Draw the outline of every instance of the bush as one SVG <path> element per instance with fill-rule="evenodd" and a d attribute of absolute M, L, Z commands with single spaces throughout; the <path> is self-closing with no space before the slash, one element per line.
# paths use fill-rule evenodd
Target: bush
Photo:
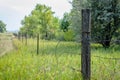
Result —
<path fill-rule="evenodd" d="M 64 33 L 64 37 L 65 41 L 73 41 L 74 39 L 74 34 L 73 30 L 68 30 L 68 31 Z"/>
<path fill-rule="evenodd" d="M 62 31 L 57 31 L 55 34 L 56 40 L 64 41 L 64 32 Z"/>

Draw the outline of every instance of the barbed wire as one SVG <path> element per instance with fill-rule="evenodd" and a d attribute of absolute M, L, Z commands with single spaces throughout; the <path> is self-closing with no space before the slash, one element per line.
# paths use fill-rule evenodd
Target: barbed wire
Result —
<path fill-rule="evenodd" d="M 120 72 L 117 68 L 116 70 L 116 66 L 119 66 L 119 63 L 118 65 L 120 58 L 118 57 L 109 57 L 111 56 L 106 57 L 98 55 L 91 54 L 91 58 L 93 58 L 93 57 L 98 59 L 98 63 L 94 63 L 93 59 L 92 61 L 91 59 L 91 65 L 95 64 L 95 65 L 101 63 L 99 64 L 103 64 L 103 66 L 104 66 L 106 71 L 110 71 L 113 73 L 109 73 L 108 76 L 112 74 L 113 74 L 115 75 L 111 75 L 114 77 L 112 77 L 113 79 L 116 75 L 116 74 L 119 75 L 120 73 Z M 67 65 L 63 68 L 62 68 L 56 72 L 53 73 L 53 77 L 61 74 L 67 69 L 72 70 L 74 72 L 80 72 L 78 73 L 82 74 L 81 67 L 77 67 L 74 65 L 70 65 L 72 64 L 68 65 Z M 59 56 L 57 54 L 58 51 L 57 51 L 59 48 L 59 46 L 64 46 L 64 45 L 63 41 L 56 41 L 56 43 L 53 49 L 51 49 L 55 51 L 53 51 L 53 55 L 55 55 L 56 62 L 55 66 L 58 67 L 59 67 L 60 61 L 59 60 Z M 79 52 L 75 51 L 75 52 L 68 49 L 69 50 L 64 52 L 66 53 L 74 53 L 72 54 L 76 53 L 76 55 L 81 56 L 82 54 L 81 53 L 81 49 L 80 51 L 81 47 L 81 44 L 78 44 L 81 42 L 78 43 L 74 41 L 75 43 L 74 42 L 75 46 L 77 46 L 78 49 L 79 47 Z M 106 65 L 106 62 L 105 64 L 104 59 L 110 60 L 110 62 L 112 62 L 116 61 L 117 63 L 118 64 L 114 63 L 114 67 L 112 68 L 108 68 L 109 66 L 108 65 L 113 65 L 109 63 L 110 64 Z M 44 72 L 45 72 L 49 71 L 51 67 L 47 66 L 49 67 L 44 67 L 44 68 L 40 70 Z M 100 40 L 96 41 L 94 40 L 90 40 L 90 44 L 91 42 L 106 41 L 111 41 L 109 40 Z M 94 79 L 94 75 L 92 75 L 91 79 L 97 80 L 98 79 Z M 120 41 L 120 40 L 110 40 L 114 42 L 115 41 Z M 87 56 L 89 55 L 85 54 L 83 54 Z M 99 67 L 98 70 L 100 70 Z M 100 76 L 102 77 L 101 74 Z M 61 53 L 60 55 L 62 55 Z M 93 61 L 93 64 L 92 63 Z"/>
<path fill-rule="evenodd" d="M 102 58 L 103 59 L 116 60 L 120 60 L 120 58 L 113 57 L 109 57 L 97 56 L 91 55 L 91 57 Z M 90 55 L 84 54 L 83 55 L 89 56 Z M 78 54 L 81 56 L 82 54 Z"/>
<path fill-rule="evenodd" d="M 100 58 L 104 59 L 115 60 L 120 60 L 120 58 L 113 57 L 109 57 L 97 56 L 93 56 L 92 54 L 92 57 Z M 55 48 L 55 53 L 56 55 L 56 51 L 58 47 L 61 42 L 62 41 L 58 41 L 58 42 Z M 84 55 L 88 56 L 90 55 L 85 54 Z M 83 55 L 81 54 L 80 54 L 78 55 Z M 69 53 L 69 52 L 68 51 L 68 53 Z"/>
<path fill-rule="evenodd" d="M 120 40 L 115 39 L 117 40 L 99 40 L 101 39 L 97 40 L 93 40 L 91 39 L 87 41 L 98 43 L 97 42 L 99 43 L 100 42 L 108 42 L 109 41 L 115 43 L 119 42 L 120 44 Z M 78 40 L 81 42 L 82 42 L 82 39 Z"/>
<path fill-rule="evenodd" d="M 115 60 L 120 60 L 120 58 L 110 57 L 97 56 L 93 56 L 92 54 L 92 57 L 100 58 L 104 59 Z M 55 48 L 54 49 L 54 53 L 56 57 L 57 49 L 60 47 L 58 47 L 62 42 L 60 39 L 56 44 Z M 111 41 L 116 42 L 120 42 L 120 40 L 100 40 L 96 41 L 94 40 L 90 40 L 90 42 L 94 42 L 105 41 L 110 41 L 113 42 Z M 78 53 L 79 55 L 83 55 L 79 53 L 81 53 L 82 52 Z M 73 53 L 71 52 L 67 51 L 69 52 L 66 53 Z M 89 55 L 85 54 L 83 54 L 87 56 Z M 80 41 L 82 41 L 81 39 Z M 73 42 L 75 42 L 74 40 Z M 81 48 L 80 46 L 79 48 Z M 62 55 L 62 54 L 61 53 L 61 55 Z"/>
<path fill-rule="evenodd" d="M 120 58 L 112 58 L 114 57 L 111 58 L 98 56 L 92 56 L 95 57 L 104 59 L 115 60 L 120 60 Z"/>

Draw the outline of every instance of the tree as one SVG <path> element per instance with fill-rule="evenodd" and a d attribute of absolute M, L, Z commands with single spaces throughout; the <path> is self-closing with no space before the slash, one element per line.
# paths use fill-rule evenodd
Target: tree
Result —
<path fill-rule="evenodd" d="M 75 36 L 75 40 L 79 42 L 81 41 L 81 9 L 84 8 L 88 8 L 90 5 L 89 0 L 72 0 L 74 1 L 70 2 L 71 3 L 73 8 L 72 9 L 70 15 L 71 15 L 70 20 L 71 18 L 71 25 L 70 25 L 72 29 L 73 31 L 74 29 Z"/>
<path fill-rule="evenodd" d="M 52 27 L 51 25 L 49 32 L 51 32 L 49 34 L 52 39 L 55 38 L 56 38 L 56 34 L 58 33 L 60 24 L 60 21 L 58 17 L 53 17 L 52 20 L 52 24 L 51 22 Z"/>
<path fill-rule="evenodd" d="M 31 16 L 36 16 L 37 18 L 36 23 L 37 21 L 37 25 L 35 26 L 37 26 L 39 31 L 42 35 L 42 38 L 47 39 L 49 38 L 49 32 L 53 25 L 52 26 L 53 22 L 52 24 L 53 16 L 53 11 L 52 13 L 51 8 L 44 5 L 37 4 L 35 9 L 33 10 L 31 14 L 33 15 Z"/>
<path fill-rule="evenodd" d="M 34 36 L 35 30 L 37 26 L 36 27 L 37 23 L 36 18 L 34 16 L 28 15 L 30 16 L 26 16 L 25 15 L 24 20 L 21 21 L 21 24 L 24 26 L 22 28 L 24 29 L 21 29 L 22 33 L 24 34 L 28 34 L 30 36 Z"/>
<path fill-rule="evenodd" d="M 21 23 L 23 26 L 23 28 L 26 30 L 24 30 L 27 34 L 32 35 L 37 34 L 41 34 L 41 37 L 44 39 L 52 38 L 50 37 L 53 33 L 54 35 L 55 30 L 58 25 L 58 19 L 57 18 L 53 16 L 54 12 L 52 12 L 51 8 L 45 5 L 37 4 L 34 10 L 32 10 L 31 14 L 28 16 L 27 16 L 23 19 Z"/>
<path fill-rule="evenodd" d="M 81 27 L 80 29 L 81 25 L 81 14 L 80 9 L 81 11 L 81 5 L 80 0 L 73 0 L 72 3 L 72 7 L 73 7 L 70 14 L 71 14 L 71 18 L 70 16 L 71 20 L 71 27 L 74 31 L 75 35 L 75 39 L 76 41 L 80 41 L 81 36 L 80 38 Z"/>
<path fill-rule="evenodd" d="M 70 25 L 69 13 L 68 15 L 68 13 L 64 13 L 64 16 L 62 20 L 61 21 L 60 28 L 64 31 L 62 32 L 67 32 Z"/>
<path fill-rule="evenodd" d="M 0 20 L 0 31 L 1 33 L 6 32 L 6 24 Z"/>
<path fill-rule="evenodd" d="M 107 48 L 111 46 L 110 45 L 112 39 L 116 34 L 117 32 L 118 34 L 120 23 L 120 0 L 73 0 L 72 4 L 73 8 L 71 12 L 72 16 L 71 20 L 72 24 L 73 25 L 71 25 L 76 34 L 76 39 L 79 40 L 80 40 L 81 31 L 80 27 L 81 23 L 81 9 L 84 8 L 90 8 L 92 13 L 92 28 L 91 26 L 92 30 L 91 29 L 92 40 L 93 40 L 103 45 L 103 47 Z"/>
<path fill-rule="evenodd" d="M 92 15 L 92 39 L 103 45 L 103 47 L 107 48 L 110 47 L 110 43 L 117 30 L 119 29 L 120 23 L 120 4 L 119 0 L 93 0 L 91 1 Z"/>

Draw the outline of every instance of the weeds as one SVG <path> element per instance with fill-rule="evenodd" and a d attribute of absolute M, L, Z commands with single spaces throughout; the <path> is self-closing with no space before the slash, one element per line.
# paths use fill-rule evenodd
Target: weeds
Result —
<path fill-rule="evenodd" d="M 38 56 L 36 53 L 36 44 L 35 40 L 32 40 L 28 41 L 28 45 L 26 47 L 24 44 L 17 40 L 15 40 L 13 41 L 16 48 L 16 50 L 11 51 L 10 54 L 8 54 L 0 58 L 0 80 L 80 80 L 82 79 L 81 74 L 81 70 L 80 72 L 81 66 L 81 59 L 80 52 L 81 54 L 80 48 L 81 48 L 80 44 L 73 42 L 60 42 L 57 46 L 58 42 L 56 41 L 43 41 L 45 40 L 40 41 L 40 52 Z M 118 51 L 113 51 L 112 49 L 106 50 L 103 49 L 97 45 L 94 44 L 93 47 L 92 51 L 91 64 L 91 80 L 116 80 L 120 79 L 119 74 L 120 76 L 120 63 L 119 65 L 120 60 L 115 60 L 103 59 L 98 57 L 94 57 L 94 56 L 111 57 L 120 57 Z M 97 48 L 97 49 L 95 48 L 96 46 Z"/>

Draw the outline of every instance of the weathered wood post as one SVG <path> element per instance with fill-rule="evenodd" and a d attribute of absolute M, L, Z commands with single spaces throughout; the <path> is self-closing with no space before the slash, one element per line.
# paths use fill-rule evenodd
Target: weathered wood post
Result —
<path fill-rule="evenodd" d="M 23 33 L 21 33 L 22 42 L 23 44 L 23 37 L 24 37 Z"/>
<path fill-rule="evenodd" d="M 91 27 L 90 29 L 91 25 L 91 18 L 90 9 L 82 9 L 82 44 L 81 42 L 82 46 L 81 63 L 81 68 L 83 79 L 84 80 L 90 80 L 91 70 L 91 66 L 90 68 L 91 65 L 90 63 L 91 61 L 90 45 L 90 35 L 91 29 L 90 31 Z"/>
<path fill-rule="evenodd" d="M 18 34 L 18 40 L 20 40 L 21 35 L 19 31 Z"/>
<path fill-rule="evenodd" d="M 39 53 L 39 32 L 37 35 L 37 56 Z"/>
<path fill-rule="evenodd" d="M 27 47 L 27 39 L 28 37 L 26 32 L 25 36 L 25 40 L 26 40 L 25 44 Z"/>

